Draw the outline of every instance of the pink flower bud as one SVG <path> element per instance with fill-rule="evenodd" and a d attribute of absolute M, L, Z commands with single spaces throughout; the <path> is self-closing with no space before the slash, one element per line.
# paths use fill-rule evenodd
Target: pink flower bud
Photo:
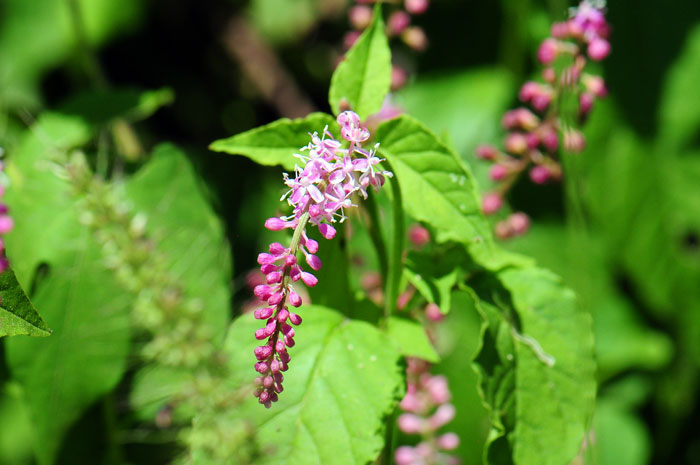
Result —
<path fill-rule="evenodd" d="M 308 254 L 307 256 L 306 254 L 306 260 L 308 264 L 312 269 L 317 271 L 321 269 L 322 267 L 322 262 L 318 256 L 312 254 Z"/>
<path fill-rule="evenodd" d="M 10 232 L 13 228 L 14 227 L 14 223 L 13 219 L 9 216 L 5 215 L 1 215 L 0 218 L 0 234 L 5 234 Z"/>
<path fill-rule="evenodd" d="M 289 302 L 292 306 L 297 307 L 298 307 L 302 304 L 302 300 L 300 296 L 296 293 L 294 291 L 290 291 L 288 295 Z"/>
<path fill-rule="evenodd" d="M 355 43 L 360 36 L 362 34 L 358 31 L 349 31 L 345 36 L 343 40 L 343 46 L 345 50 L 349 50 Z"/>
<path fill-rule="evenodd" d="M 356 29 L 362 30 L 369 26 L 371 22 L 372 18 L 372 10 L 370 7 L 362 5 L 358 5 L 351 8 L 348 14 L 351 25 Z"/>
<path fill-rule="evenodd" d="M 257 285 L 254 289 L 254 295 L 256 296 L 262 300 L 266 300 L 270 296 L 272 292 L 270 287 L 266 285 Z"/>
<path fill-rule="evenodd" d="M 538 58 L 541 63 L 547 65 L 552 63 L 556 58 L 559 52 L 559 44 L 557 40 L 550 38 L 548 38 L 541 44 L 538 50 Z"/>
<path fill-rule="evenodd" d="M 267 300 L 268 304 L 272 305 L 276 305 L 278 304 L 282 301 L 283 295 L 281 292 L 273 292 Z"/>
<path fill-rule="evenodd" d="M 255 338 L 258 340 L 260 340 L 264 339 L 268 336 L 265 330 L 265 328 L 261 328 L 261 329 L 256 330 L 255 334 Z"/>
<path fill-rule="evenodd" d="M 498 150 L 494 147 L 490 145 L 482 145 L 477 147 L 475 153 L 477 157 L 486 160 L 490 160 L 492 161 L 496 159 L 498 154 Z"/>
<path fill-rule="evenodd" d="M 411 14 L 418 15 L 423 14 L 428 8 L 429 4 L 429 0 L 405 0 L 404 5 L 407 12 Z"/>
<path fill-rule="evenodd" d="M 494 164 L 490 169 L 489 174 L 490 178 L 494 181 L 499 181 L 505 178 L 508 174 L 508 170 L 505 165 L 498 164 Z"/>
<path fill-rule="evenodd" d="M 437 410 L 429 420 L 430 428 L 436 430 L 448 423 L 454 418 L 456 412 L 455 407 L 451 404 L 447 403 L 439 406 Z"/>
<path fill-rule="evenodd" d="M 270 346 L 266 345 L 264 346 L 260 346 L 255 348 L 254 353 L 256 357 L 259 360 L 263 360 L 270 356 L 272 354 L 273 348 Z"/>
<path fill-rule="evenodd" d="M 318 252 L 318 248 L 319 248 L 318 242 L 312 239 L 307 239 L 305 242 L 305 246 L 310 253 L 314 254 Z"/>
<path fill-rule="evenodd" d="M 285 259 L 285 266 L 290 267 L 296 264 L 297 262 L 296 256 L 292 255 L 288 255 Z"/>
<path fill-rule="evenodd" d="M 430 234 L 428 230 L 424 227 L 418 224 L 414 224 L 409 227 L 408 232 L 409 241 L 414 245 L 419 248 L 424 246 L 430 242 Z"/>
<path fill-rule="evenodd" d="M 395 91 L 400 89 L 406 84 L 408 77 L 406 70 L 398 66 L 392 66 L 391 79 L 391 90 Z"/>
<path fill-rule="evenodd" d="M 273 264 L 277 259 L 277 257 L 273 255 L 266 253 L 260 253 L 258 256 L 257 260 L 258 264 L 262 265 L 269 264 Z"/>
<path fill-rule="evenodd" d="M 553 38 L 560 39 L 567 39 L 569 36 L 569 27 L 567 22 L 554 22 L 551 27 L 551 34 Z"/>
<path fill-rule="evenodd" d="M 542 77 L 546 82 L 550 84 L 554 84 L 556 81 L 556 72 L 553 67 L 548 67 L 543 69 L 542 73 Z"/>
<path fill-rule="evenodd" d="M 426 317 L 430 320 L 434 322 L 438 322 L 443 320 L 445 316 L 441 311 L 438 305 L 434 303 L 429 303 L 424 310 Z"/>
<path fill-rule="evenodd" d="M 270 254 L 275 255 L 280 255 L 284 254 L 287 250 L 283 245 L 278 242 L 275 242 L 270 244 L 269 249 Z"/>
<path fill-rule="evenodd" d="M 579 112 L 582 117 L 587 116 L 592 109 L 595 97 L 592 93 L 588 92 L 582 92 L 579 97 Z"/>
<path fill-rule="evenodd" d="M 403 11 L 399 10 L 392 13 L 389 17 L 387 21 L 387 31 L 390 36 L 395 36 L 401 34 L 410 24 L 411 19 L 409 15 Z"/>
<path fill-rule="evenodd" d="M 420 459 L 419 458 L 414 450 L 414 448 L 409 446 L 399 446 L 395 451 L 395 459 L 396 465 L 414 465 L 421 462 L 416 459 Z"/>
<path fill-rule="evenodd" d="M 269 307 L 265 307 L 255 310 L 254 315 L 256 319 L 266 320 L 267 319 L 271 316 L 273 312 L 273 308 Z"/>
<path fill-rule="evenodd" d="M 446 433 L 438 438 L 438 445 L 441 449 L 450 451 L 456 449 L 459 445 L 459 437 L 454 433 Z"/>
<path fill-rule="evenodd" d="M 495 226 L 494 230 L 495 236 L 499 239 L 504 240 L 509 238 L 513 236 L 513 231 L 511 226 L 508 221 L 499 221 Z"/>
<path fill-rule="evenodd" d="M 336 231 L 334 227 L 325 223 L 322 223 L 318 225 L 319 232 L 321 233 L 323 237 L 329 240 L 334 238 L 336 234 Z"/>
<path fill-rule="evenodd" d="M 511 133 L 507 135 L 504 143 L 504 147 L 506 151 L 512 154 L 519 155 L 523 154 L 527 151 L 528 147 L 528 142 L 524 134 L 520 133 Z"/>
<path fill-rule="evenodd" d="M 436 404 L 443 404 L 447 402 L 451 399 L 451 395 L 448 387 L 448 383 L 446 378 L 443 375 L 431 376 L 426 384 L 426 388 L 430 394 L 432 401 Z"/>
<path fill-rule="evenodd" d="M 301 274 L 301 278 L 304 283 L 309 287 L 313 287 L 318 283 L 318 279 L 312 274 L 307 272 L 302 272 Z"/>
<path fill-rule="evenodd" d="M 404 413 L 398 417 L 397 422 L 400 430 L 408 434 L 418 434 L 422 433 L 425 427 L 423 419 L 416 415 L 408 413 Z"/>
<path fill-rule="evenodd" d="M 586 89 L 597 97 L 602 98 L 607 95 L 607 89 L 604 81 L 602 77 L 590 75 L 585 75 L 581 78 Z"/>
<path fill-rule="evenodd" d="M 588 45 L 587 51 L 590 58 L 595 61 L 600 61 L 607 57 L 611 49 L 610 44 L 607 40 L 597 37 L 590 41 Z"/>
<path fill-rule="evenodd" d="M 279 271 L 274 271 L 266 275 L 266 282 L 269 284 L 277 283 L 281 282 L 283 277 L 283 273 Z"/>
<path fill-rule="evenodd" d="M 519 95 L 520 100 L 524 102 L 529 102 L 538 92 L 539 94 L 540 85 L 533 81 L 529 81 L 524 83 L 520 90 Z"/>
<path fill-rule="evenodd" d="M 285 323 L 287 319 L 289 316 L 289 311 L 286 309 L 284 308 L 278 312 L 277 319 L 278 320 L 280 324 Z"/>
<path fill-rule="evenodd" d="M 279 218 L 270 218 L 265 221 L 265 228 L 272 231 L 279 231 L 285 228 L 286 226 L 285 222 Z"/>
<path fill-rule="evenodd" d="M 255 370 L 260 373 L 263 374 L 267 372 L 268 368 L 268 364 L 264 362 L 259 362 L 255 364 Z"/>
<path fill-rule="evenodd" d="M 496 193 L 489 193 L 484 196 L 482 200 L 482 209 L 485 215 L 490 215 L 495 213 L 502 207 L 503 201 L 502 197 Z"/>
<path fill-rule="evenodd" d="M 428 40 L 423 29 L 417 26 L 412 26 L 405 28 L 401 35 L 402 40 L 411 48 L 417 51 L 423 51 L 427 48 Z"/>
<path fill-rule="evenodd" d="M 530 220 L 528 216 L 524 213 L 520 212 L 516 212 L 510 216 L 507 220 L 511 227 L 514 234 L 517 235 L 521 235 L 525 234 L 528 230 L 530 226 Z"/>
<path fill-rule="evenodd" d="M 295 342 L 293 338 L 288 335 L 285 335 L 283 341 L 284 339 L 284 344 L 288 347 L 292 348 L 295 344 Z"/>
<path fill-rule="evenodd" d="M 564 146 L 565 150 L 574 153 L 579 153 L 585 149 L 585 139 L 583 135 L 580 131 L 571 129 L 565 132 L 564 135 Z"/>
<path fill-rule="evenodd" d="M 546 166 L 542 165 L 537 165 L 530 170 L 529 175 L 532 181 L 537 184 L 543 184 L 547 182 L 550 178 L 550 171 Z"/>
<path fill-rule="evenodd" d="M 541 141 L 544 146 L 548 151 L 553 152 L 558 148 L 558 137 L 557 132 L 550 128 L 541 134 Z"/>

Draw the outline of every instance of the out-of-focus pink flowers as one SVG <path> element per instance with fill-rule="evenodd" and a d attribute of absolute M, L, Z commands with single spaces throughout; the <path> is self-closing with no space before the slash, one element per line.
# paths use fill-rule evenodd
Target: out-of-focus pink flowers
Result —
<path fill-rule="evenodd" d="M 9 209 L 7 205 L 1 202 L 0 203 L 0 274 L 9 268 L 9 262 L 5 254 L 5 246 L 2 237 L 3 236 L 11 231 L 14 227 L 14 221 L 9 215 Z M 5 189 L 4 185 L 0 184 L 0 201 L 5 194 Z M 0 174 L 4 174 L 4 165 L 0 160 Z M 0 155 L 2 150 L 0 149 Z"/>
<path fill-rule="evenodd" d="M 507 133 L 504 139 L 502 151 L 493 146 L 481 146 L 476 149 L 476 157 L 493 163 L 489 173 L 491 180 L 498 183 L 493 192 L 484 196 L 482 210 L 487 215 L 494 215 L 500 210 L 509 191 L 523 173 L 527 172 L 531 181 L 536 184 L 560 181 L 562 170 L 559 160 L 559 149 L 572 153 L 578 153 L 584 150 L 586 142 L 581 131 L 571 126 L 569 121 L 578 119 L 579 123 L 583 123 L 592 111 L 596 100 L 608 94 L 603 78 L 585 72 L 588 60 L 600 61 L 610 53 L 610 44 L 608 40 L 610 28 L 605 19 L 602 2 L 591 0 L 583 0 L 578 7 L 572 9 L 570 20 L 552 24 L 551 36 L 543 41 L 538 50 L 537 57 L 543 66 L 542 77 L 544 82 L 528 81 L 520 87 L 519 98 L 524 106 L 506 112 L 502 120 L 502 124 Z M 524 234 L 529 228 L 529 218 L 520 212 L 496 223 L 495 233 L 498 238 L 505 239 Z M 562 114 L 561 100 L 565 94 L 574 94 L 579 105 L 574 114 Z"/>
<path fill-rule="evenodd" d="M 407 393 L 399 405 L 404 412 L 397 419 L 399 429 L 406 434 L 421 435 L 421 441 L 415 446 L 401 446 L 396 449 L 394 457 L 397 465 L 417 465 L 460 464 L 459 459 L 444 453 L 458 448 L 460 438 L 454 433 L 439 433 L 441 428 L 451 422 L 455 415 L 455 407 L 450 403 L 451 395 L 446 377 L 439 375 L 433 375 L 429 373 L 430 366 L 426 361 L 415 358 L 407 358 Z"/>
<path fill-rule="evenodd" d="M 295 326 L 301 325 L 302 317 L 290 311 L 290 307 L 300 307 L 303 301 L 295 287 L 300 281 L 310 288 L 319 282 L 314 274 L 304 269 L 297 259 L 300 251 L 309 269 L 317 271 L 323 266 L 317 254 L 320 244 L 306 234 L 307 224 L 315 225 L 324 238 L 331 239 L 337 234 L 332 224 L 346 220 L 345 209 L 355 207 L 352 198 L 355 193 L 367 198 L 367 188 L 371 186 L 378 190 L 392 174 L 379 168 L 381 159 L 376 156 L 376 148 L 368 150 L 361 147 L 371 134 L 361 123 L 359 115 L 347 110 L 337 117 L 343 139 L 350 145 L 346 148 L 325 128 L 322 134 L 311 134 L 311 142 L 296 155 L 303 163 L 303 167 L 296 166 L 294 178 L 285 173 L 284 180 L 289 190 L 283 197 L 294 210 L 290 216 L 269 218 L 264 224 L 267 229 L 277 231 L 289 228 L 295 231 L 289 248 L 277 242 L 270 244 L 268 252 L 258 254 L 258 261 L 265 282 L 255 286 L 254 294 L 267 305 L 254 311 L 255 318 L 266 321 L 266 325 L 255 332 L 256 339 L 267 342 L 255 349 L 255 369 L 260 375 L 256 380 L 258 387 L 254 393 L 268 409 L 283 389 L 283 372 L 287 370 L 290 357 L 287 349 L 294 346 Z"/>

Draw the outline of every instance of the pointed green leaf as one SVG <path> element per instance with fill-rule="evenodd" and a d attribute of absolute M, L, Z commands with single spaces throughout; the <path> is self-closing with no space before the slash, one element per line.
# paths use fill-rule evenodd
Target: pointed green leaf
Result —
<path fill-rule="evenodd" d="M 382 17 L 380 3 L 374 9 L 374 17 L 371 25 L 366 29 L 346 55 L 336 69 L 332 77 L 329 93 L 329 100 L 331 108 L 336 115 L 341 112 L 341 102 L 346 102 L 351 110 L 355 111 L 363 120 L 368 116 L 378 111 L 390 89 L 391 79 L 391 53 L 385 33 L 385 27 Z"/>
<path fill-rule="evenodd" d="M 47 264 L 47 272 L 37 283 L 33 302 L 53 325 L 52 337 L 44 339 L 13 338 L 6 341 L 8 364 L 15 379 L 22 385 L 35 430 L 35 449 L 39 465 L 52 465 L 67 430 L 89 405 L 115 387 L 125 370 L 130 338 L 129 323 L 129 307 L 132 299 L 117 283 L 112 272 L 105 269 L 101 248 L 94 240 L 90 231 L 79 223 L 81 205 L 70 185 L 56 174 L 55 158 L 65 151 L 89 140 L 89 128 L 79 119 L 53 114 L 42 116 L 24 136 L 17 151 L 12 153 L 8 171 L 12 184 L 7 193 L 7 199 L 17 217 L 22 219 L 7 237 L 7 249 L 20 282 L 31 283 L 40 264 Z"/>
<path fill-rule="evenodd" d="M 46 336 L 50 335 L 51 331 L 46 323 L 37 312 L 29 299 L 19 284 L 12 269 L 8 269 L 4 273 L 0 274 L 0 337 L 7 336 L 21 335 L 38 336 Z"/>
<path fill-rule="evenodd" d="M 681 148 L 693 140 L 700 129 L 700 107 L 696 104 L 700 97 L 697 82 L 697 77 L 700 73 L 700 25 L 696 27 L 687 33 L 685 46 L 678 58 L 667 73 L 663 96 L 660 100 L 659 117 L 660 134 L 665 142 L 665 150 Z"/>
<path fill-rule="evenodd" d="M 151 159 L 125 186 L 125 196 L 130 202 L 134 214 L 145 217 L 147 234 L 155 241 L 157 250 L 167 262 L 166 267 L 170 279 L 182 287 L 186 297 L 198 299 L 202 305 L 204 318 L 215 336 L 222 337 L 228 324 L 230 312 L 231 253 L 222 223 L 207 199 L 201 183 L 193 167 L 183 152 L 171 144 L 162 144 L 155 149 Z"/>
<path fill-rule="evenodd" d="M 322 463 L 326 465 L 365 465 L 374 461 L 384 446 L 384 418 L 394 410 L 404 391 L 403 371 L 399 362 L 400 356 L 386 336 L 373 326 L 363 321 L 348 320 L 341 313 L 322 307 L 302 307 L 303 323 L 296 331 L 296 345 L 289 350 L 291 359 L 289 371 L 284 374 L 284 390 L 280 395 L 280 401 L 267 410 L 251 395 L 240 405 L 225 413 L 232 428 L 241 422 L 251 422 L 256 432 L 256 441 L 265 453 L 255 463 L 288 465 Z M 236 320 L 230 330 L 226 345 L 230 360 L 232 389 L 248 385 L 255 379 L 253 348 L 261 343 L 253 338 L 253 332 L 262 324 L 249 314 Z"/>
<path fill-rule="evenodd" d="M 508 269 L 501 272 L 498 277 L 510 293 L 521 328 L 511 328 L 515 353 L 515 423 L 512 440 L 514 462 L 518 465 L 560 465 L 569 463 L 578 453 L 592 418 L 595 398 L 595 364 L 593 356 L 593 336 L 590 316 L 579 309 L 573 292 L 563 286 L 557 276 L 544 269 L 530 267 L 521 269 Z"/>
<path fill-rule="evenodd" d="M 529 259 L 501 250 L 494 242 L 489 225 L 481 212 L 480 199 L 474 179 L 470 171 L 459 159 L 456 154 L 420 123 L 411 117 L 405 115 L 384 123 L 377 129 L 376 138 L 380 145 L 379 150 L 390 162 L 403 194 L 403 200 L 407 213 L 416 219 L 430 224 L 437 232 L 436 238 L 438 242 L 454 241 L 465 244 L 473 258 L 487 269 L 498 269 L 508 265 L 530 263 Z"/>
<path fill-rule="evenodd" d="M 338 137 L 337 124 L 332 116 L 324 113 L 312 113 L 306 117 L 292 120 L 284 118 L 264 126 L 259 127 L 231 137 L 213 142 L 209 148 L 214 151 L 246 156 L 258 164 L 270 166 L 281 165 L 288 170 L 292 170 L 299 160 L 292 155 L 299 152 L 300 148 L 308 145 L 310 141 L 309 133 L 317 132 L 321 134 L 325 126 L 329 127 L 334 136 Z"/>
<path fill-rule="evenodd" d="M 417 357 L 430 362 L 435 363 L 439 362 L 440 358 L 428 337 L 424 327 L 418 322 L 412 319 L 397 317 L 390 317 L 387 322 L 386 332 L 388 336 L 396 346 L 402 355 L 410 357 Z"/>

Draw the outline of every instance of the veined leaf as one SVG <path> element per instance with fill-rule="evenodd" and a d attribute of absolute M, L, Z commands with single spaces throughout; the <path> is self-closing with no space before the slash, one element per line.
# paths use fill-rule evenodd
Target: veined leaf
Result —
<path fill-rule="evenodd" d="M 151 159 L 125 186 L 125 197 L 132 203 L 133 213 L 146 217 L 146 231 L 156 244 L 156 249 L 167 261 L 167 271 L 173 282 L 181 285 L 186 297 L 199 299 L 202 303 L 204 319 L 217 338 L 222 338 L 228 323 L 230 311 L 231 253 L 225 235 L 224 228 L 205 196 L 196 173 L 184 153 L 172 144 L 162 144 L 155 149 Z"/>
<path fill-rule="evenodd" d="M 425 328 L 418 322 L 414 320 L 395 316 L 388 319 L 386 331 L 388 336 L 396 346 L 402 355 L 412 357 L 417 357 L 436 364 L 440 358 L 432 344 L 428 338 Z"/>
<path fill-rule="evenodd" d="M 400 356 L 386 336 L 367 322 L 348 320 L 340 313 L 323 307 L 312 306 L 302 308 L 303 322 L 296 332 L 296 346 L 290 350 L 291 360 L 289 371 L 285 373 L 284 388 L 279 401 L 267 410 L 252 396 L 226 414 L 232 425 L 244 421 L 253 421 L 257 443 L 267 452 L 255 463 L 289 465 L 319 463 L 326 465 L 364 465 L 376 459 L 384 445 L 383 418 L 391 413 L 400 399 L 404 389 L 403 371 L 399 363 Z M 260 343 L 251 336 L 261 323 L 248 314 L 236 320 L 230 330 L 226 346 L 230 358 L 232 389 L 248 386 L 255 377 L 253 348 Z"/>
<path fill-rule="evenodd" d="M 368 116 L 378 111 L 390 89 L 391 79 L 391 53 L 385 33 L 385 27 L 382 17 L 380 3 L 374 8 L 374 17 L 372 23 L 362 34 L 338 66 L 332 77 L 329 93 L 329 100 L 331 108 L 336 115 L 341 112 L 341 102 L 345 101 L 363 120 Z"/>
<path fill-rule="evenodd" d="M 90 129 L 80 119 L 56 114 L 45 114 L 27 131 L 17 151 L 12 153 L 8 171 L 12 184 L 6 195 L 15 215 L 22 219 L 7 237 L 7 250 L 21 283 L 31 284 L 39 264 L 48 264 L 48 275 L 42 278 L 32 299 L 53 326 L 54 334 L 48 339 L 13 338 L 7 341 L 8 364 L 16 380 L 22 385 L 35 430 L 35 450 L 40 465 L 52 465 L 66 431 L 88 406 L 116 385 L 125 369 L 130 337 L 128 312 L 131 297 L 118 286 L 111 272 L 105 269 L 100 247 L 93 239 L 90 231 L 79 223 L 80 202 L 74 195 L 68 182 L 56 175 L 55 159 L 65 151 L 84 143 L 89 139 Z"/>
<path fill-rule="evenodd" d="M 507 269 L 499 273 L 498 277 L 510 294 L 519 323 L 519 328 L 504 320 L 509 324 L 515 364 L 514 413 L 514 425 L 507 436 L 513 451 L 513 460 L 516 465 L 559 465 L 569 463 L 578 453 L 593 416 L 595 393 L 593 346 L 593 336 L 590 317 L 578 308 L 573 292 L 563 286 L 557 276 L 543 269 L 529 267 Z"/>
<path fill-rule="evenodd" d="M 430 224 L 437 232 L 436 238 L 438 242 L 456 241 L 465 244 L 475 261 L 488 269 L 498 269 L 508 265 L 532 263 L 529 259 L 503 251 L 494 243 L 490 228 L 481 211 L 480 198 L 471 172 L 458 158 L 456 154 L 420 123 L 411 117 L 405 115 L 384 123 L 378 128 L 376 138 L 380 143 L 379 152 L 388 159 L 391 164 L 404 196 L 403 200 L 407 213 L 416 219 Z"/>
<path fill-rule="evenodd" d="M 0 337 L 7 336 L 21 335 L 38 336 L 46 336 L 50 335 L 51 331 L 46 323 L 37 312 L 29 299 L 19 284 L 11 268 L 0 274 Z"/>
<path fill-rule="evenodd" d="M 298 161 L 293 155 L 310 142 L 309 133 L 318 132 L 320 136 L 325 126 L 329 127 L 334 136 L 338 137 L 337 124 L 332 116 L 324 113 L 312 113 L 306 117 L 292 120 L 284 118 L 268 124 L 225 139 L 221 139 L 212 143 L 209 148 L 214 151 L 246 156 L 258 164 L 272 166 L 281 165 L 288 170 L 293 170 Z"/>

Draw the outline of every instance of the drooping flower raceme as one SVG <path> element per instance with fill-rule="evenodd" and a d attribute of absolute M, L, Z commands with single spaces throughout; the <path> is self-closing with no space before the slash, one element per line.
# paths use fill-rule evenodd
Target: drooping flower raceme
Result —
<path fill-rule="evenodd" d="M 0 202 L 0 274 L 9 268 L 9 262 L 5 255 L 5 246 L 2 237 L 13 229 L 14 223 L 12 219 L 9 215 L 9 209 L 4 203 Z M 5 188 L 4 184 L 0 181 L 0 200 L 4 196 Z M 0 178 L 4 177 L 4 165 L 0 160 Z M 1 154 L 1 149 L 0 150 L 0 156 Z"/>
<path fill-rule="evenodd" d="M 366 199 L 369 186 L 379 190 L 391 173 L 378 168 L 382 160 L 376 156 L 376 146 L 369 150 L 361 147 L 370 137 L 369 131 L 361 125 L 359 115 L 347 110 L 337 117 L 343 139 L 350 145 L 346 148 L 325 128 L 321 134 L 311 134 L 311 142 L 294 155 L 303 162 L 303 166 L 296 165 L 294 178 L 284 173 L 284 181 L 289 190 L 283 197 L 294 210 L 290 216 L 269 218 L 265 223 L 266 228 L 273 231 L 290 229 L 294 231 L 290 245 L 286 247 L 280 243 L 270 244 L 268 252 L 259 254 L 258 261 L 265 276 L 266 284 L 257 285 L 253 293 L 268 304 L 253 313 L 257 319 L 266 320 L 266 325 L 255 332 L 256 339 L 267 342 L 254 350 L 257 361 L 254 368 L 260 375 L 256 380 L 257 387 L 255 394 L 268 409 L 282 391 L 283 372 L 287 370 L 290 359 L 287 349 L 294 346 L 295 328 L 303 321 L 299 315 L 290 311 L 290 307 L 300 307 L 302 300 L 295 288 L 299 281 L 312 288 L 319 281 L 312 272 L 306 271 L 298 260 L 299 251 L 311 270 L 318 271 L 323 264 L 316 254 L 319 248 L 318 242 L 308 236 L 306 229 L 309 225 L 316 226 L 324 238 L 331 239 L 337 234 L 332 223 L 341 223 L 346 219 L 345 210 L 354 206 L 353 197 L 356 193 Z"/>
<path fill-rule="evenodd" d="M 605 97 L 607 93 L 604 79 L 585 70 L 589 60 L 599 61 L 607 57 L 611 48 L 608 39 L 610 28 L 604 16 L 603 2 L 599 0 L 583 0 L 577 8 L 573 8 L 569 20 L 552 24 L 551 36 L 542 42 L 537 55 L 539 62 L 543 65 L 542 82 L 528 81 L 520 88 L 519 97 L 525 106 L 508 111 L 503 117 L 502 125 L 508 132 L 505 138 L 502 151 L 492 146 L 477 147 L 476 156 L 494 163 L 490 170 L 490 177 L 496 184 L 493 191 L 484 196 L 482 203 L 482 211 L 488 215 L 496 214 L 503 205 L 503 199 L 522 174 L 529 171 L 530 180 L 537 185 L 562 179 L 562 170 L 558 156 L 560 148 L 571 153 L 581 152 L 585 147 L 585 137 L 575 126 L 584 122 L 591 111 L 596 99 Z M 503 239 L 520 235 L 529 229 L 529 219 L 523 212 L 518 212 L 499 222 L 494 229 L 497 237 Z M 573 104 L 567 105 L 568 97 L 573 97 Z"/>

